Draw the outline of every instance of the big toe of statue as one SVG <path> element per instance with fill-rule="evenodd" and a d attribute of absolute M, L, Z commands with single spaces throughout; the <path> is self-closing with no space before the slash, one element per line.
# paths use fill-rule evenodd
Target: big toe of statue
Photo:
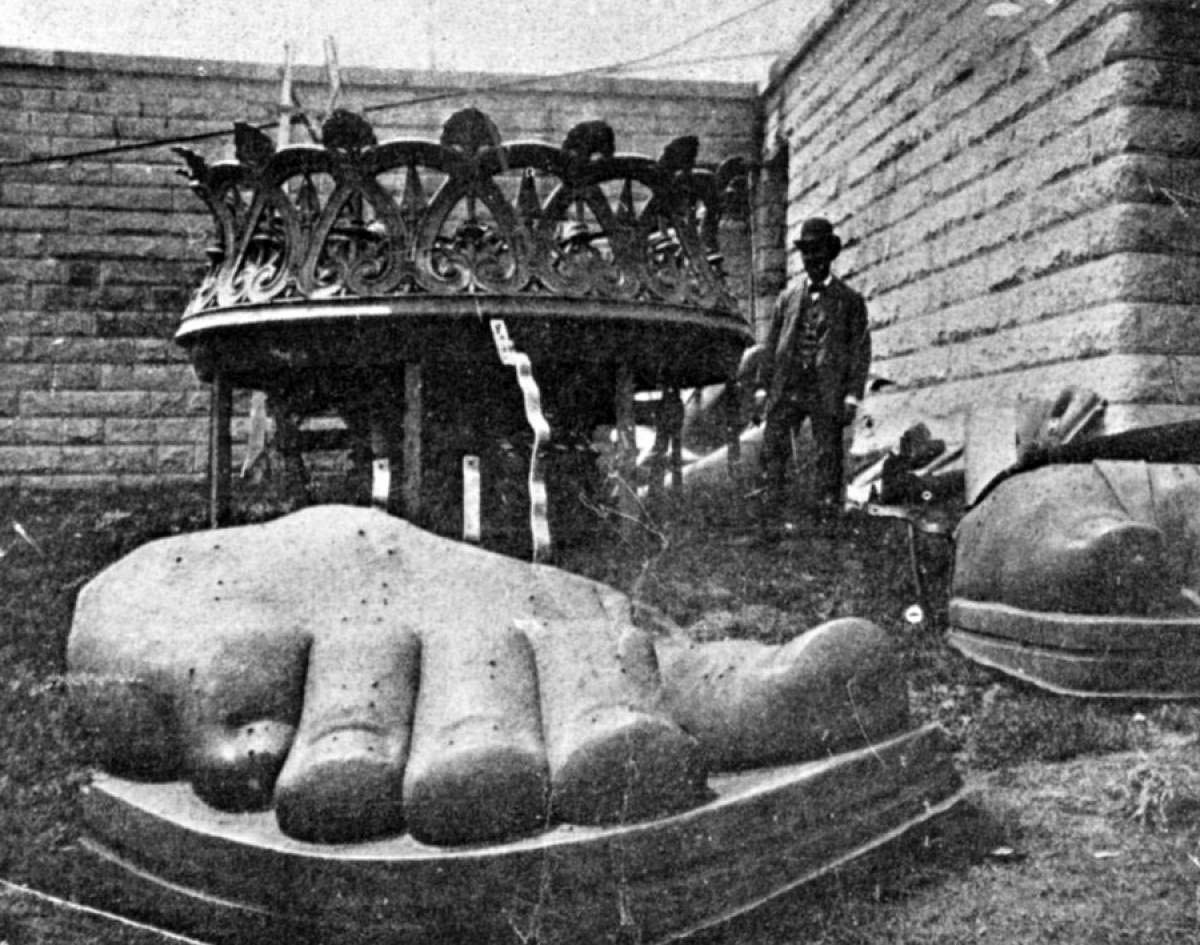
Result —
<path fill-rule="evenodd" d="M 380 511 L 324 505 L 267 524 L 185 535 L 149 543 L 107 569 L 80 592 L 67 657 L 106 768 L 131 777 L 188 780 L 202 800 L 225 811 L 273 808 L 282 831 L 299 839 L 340 843 L 408 830 L 419 840 L 441 844 L 477 842 L 534 832 L 554 822 L 612 823 L 658 816 L 702 801 L 708 766 L 737 767 L 820 756 L 877 739 L 906 725 L 905 695 L 882 631 L 866 621 L 838 621 L 816 629 L 788 646 L 697 646 L 677 637 L 651 636 L 633 626 L 627 599 L 611 588 L 546 566 L 532 565 L 433 536 Z"/>

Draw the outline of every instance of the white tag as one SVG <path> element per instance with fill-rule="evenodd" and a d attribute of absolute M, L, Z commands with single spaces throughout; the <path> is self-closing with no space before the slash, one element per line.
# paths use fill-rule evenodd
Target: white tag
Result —
<path fill-rule="evenodd" d="M 478 456 L 464 455 L 462 462 L 463 494 L 463 540 L 478 543 L 481 539 L 481 474 Z"/>
<path fill-rule="evenodd" d="M 391 480 L 390 460 L 385 457 L 374 459 L 372 465 L 372 475 L 371 498 L 374 505 L 386 507 L 390 496 Z"/>
<path fill-rule="evenodd" d="M 514 363 L 515 348 L 508 334 L 505 322 L 500 319 L 491 319 L 490 325 L 495 345 L 502 364 L 510 365 Z"/>
<path fill-rule="evenodd" d="M 541 408 L 539 388 L 533 375 L 532 365 L 528 356 L 518 351 L 509 336 L 505 322 L 501 319 L 491 319 L 489 323 L 498 354 L 502 363 L 515 368 L 518 382 L 523 396 L 526 419 L 534 435 L 534 444 L 531 452 L 528 483 L 530 502 L 530 524 L 533 546 L 533 558 L 535 562 L 545 560 L 551 548 L 551 541 L 548 518 L 548 500 L 544 480 L 539 467 L 539 449 L 551 438 L 551 430 Z M 466 477 L 464 469 L 464 487 Z"/>

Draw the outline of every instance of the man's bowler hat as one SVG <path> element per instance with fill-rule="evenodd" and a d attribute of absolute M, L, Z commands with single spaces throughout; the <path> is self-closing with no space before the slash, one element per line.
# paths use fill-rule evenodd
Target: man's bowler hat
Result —
<path fill-rule="evenodd" d="M 827 244 L 831 249 L 834 256 L 838 254 L 842 246 L 841 240 L 834 232 L 833 226 L 827 219 L 816 217 L 805 220 L 802 224 L 799 237 L 793 244 L 798 249 L 808 246 Z"/>

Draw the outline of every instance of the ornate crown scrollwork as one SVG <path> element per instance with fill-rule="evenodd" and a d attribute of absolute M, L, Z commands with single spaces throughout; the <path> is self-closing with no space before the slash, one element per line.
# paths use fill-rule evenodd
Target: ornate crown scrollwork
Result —
<path fill-rule="evenodd" d="M 691 136 L 673 140 L 658 159 L 617 153 L 612 128 L 597 120 L 575 125 L 559 148 L 540 142 L 503 143 L 492 120 L 476 109 L 463 109 L 447 120 L 439 141 L 394 140 L 381 143 L 361 116 L 338 110 L 321 127 L 321 144 L 275 149 L 269 137 L 244 123 L 235 127 L 236 160 L 209 164 L 187 149 L 175 148 L 187 165 L 181 172 L 212 213 L 216 226 L 206 275 L 186 314 L 273 301 L 421 294 L 521 294 L 668 303 L 736 313 L 736 305 L 724 287 L 718 236 L 720 218 L 746 214 L 745 164 L 735 158 L 714 169 L 697 165 L 698 140 Z"/>

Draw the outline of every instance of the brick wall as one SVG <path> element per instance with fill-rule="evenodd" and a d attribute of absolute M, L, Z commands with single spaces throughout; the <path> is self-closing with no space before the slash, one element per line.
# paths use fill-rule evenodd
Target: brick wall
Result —
<path fill-rule="evenodd" d="M 784 254 L 805 215 L 833 218 L 848 242 L 837 269 L 869 297 L 875 352 L 874 372 L 895 382 L 869 406 L 878 427 L 859 446 L 885 445 L 916 418 L 957 440 L 966 407 L 1052 392 L 1069 383 L 1088 385 L 1110 399 L 1110 414 L 1136 419 L 1195 416 L 1200 398 L 1200 106 L 1200 6 L 1175 0 L 1019 0 L 1015 3 L 963 0 L 901 4 L 878 0 L 833 0 L 819 23 L 798 39 L 793 56 L 776 64 L 765 98 L 764 146 L 769 154 L 786 153 L 786 211 L 759 209 L 760 286 L 800 268 L 794 253 Z"/>
<path fill-rule="evenodd" d="M 165 144 L 61 163 L 0 166 L 0 486 L 69 486 L 200 478 L 205 468 L 208 394 L 171 338 L 190 291 L 198 283 L 210 230 L 208 215 L 175 171 L 181 165 Z M 0 49 L 0 160 L 10 161 L 231 130 L 234 121 L 272 122 L 279 93 L 278 67 Z M 344 69 L 342 106 L 355 109 L 410 99 L 414 104 L 369 115 L 381 140 L 396 136 L 436 138 L 445 119 L 456 109 L 472 104 L 492 116 L 506 140 L 536 138 L 557 143 L 577 121 L 601 117 L 614 126 L 619 150 L 654 155 L 672 138 L 689 132 L 701 136 L 701 161 L 753 154 L 757 107 L 752 86 L 589 78 L 533 81 L 486 93 L 470 91 L 513 81 L 511 77 Z M 321 71 L 300 69 L 296 88 L 302 104 L 318 110 L 326 98 Z M 232 156 L 231 135 L 188 145 L 211 160 Z"/>

